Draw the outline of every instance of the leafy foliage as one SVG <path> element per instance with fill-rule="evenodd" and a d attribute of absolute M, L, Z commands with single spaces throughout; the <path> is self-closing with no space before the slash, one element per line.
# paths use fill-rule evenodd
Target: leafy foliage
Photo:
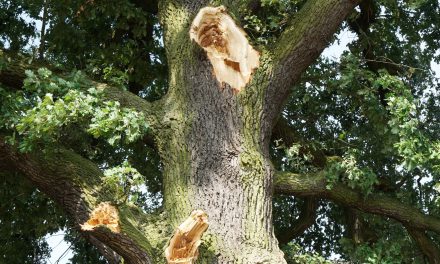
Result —
<path fill-rule="evenodd" d="M 52 72 L 46 69 L 38 69 L 38 76 L 29 71 L 26 73 L 28 77 L 24 82 L 24 90 L 28 92 L 34 92 L 29 100 L 20 100 L 23 108 L 14 110 L 23 112 L 11 120 L 17 122 L 12 124 L 5 122 L 7 127 L 16 127 L 18 133 L 23 136 L 19 148 L 24 152 L 30 151 L 34 145 L 40 142 L 48 143 L 57 141 L 61 135 L 62 128 L 73 123 L 90 124 L 84 129 L 96 138 L 105 137 L 110 145 L 115 145 L 120 142 L 129 143 L 138 139 L 148 130 L 148 125 L 145 123 L 143 114 L 126 108 L 121 108 L 119 103 L 111 101 L 102 102 L 98 99 L 101 94 L 100 91 L 92 87 L 85 92 L 78 90 L 79 84 L 74 81 L 69 81 L 59 78 L 51 78 Z M 33 102 L 37 105 L 26 110 L 26 106 L 31 106 Z"/>
<path fill-rule="evenodd" d="M 104 188 L 108 188 L 116 191 L 115 196 L 115 201 L 126 201 L 128 198 L 131 202 L 135 202 L 139 199 L 137 195 L 132 195 L 133 191 L 141 192 L 141 186 L 143 183 L 143 178 L 141 174 L 127 162 L 125 162 L 120 166 L 105 170 L 104 173 L 105 177 L 103 182 L 104 184 Z"/>
<path fill-rule="evenodd" d="M 336 182 L 341 181 L 345 183 L 353 189 L 360 189 L 363 194 L 370 194 L 373 190 L 373 185 L 378 183 L 376 174 L 369 168 L 360 168 L 356 159 L 356 150 L 349 150 L 343 157 L 341 162 L 335 161 L 330 162 L 326 176 L 328 180 L 327 188 L 331 189 Z M 340 179 L 341 174 L 344 176 Z"/>

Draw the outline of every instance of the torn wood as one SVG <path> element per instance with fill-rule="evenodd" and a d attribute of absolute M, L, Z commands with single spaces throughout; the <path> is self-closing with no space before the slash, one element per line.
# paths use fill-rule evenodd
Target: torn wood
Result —
<path fill-rule="evenodd" d="M 213 66 L 215 76 L 220 83 L 228 83 L 234 91 L 238 92 L 245 87 L 250 80 L 253 72 L 259 65 L 259 54 L 249 43 L 244 32 L 225 11 L 225 7 L 220 6 L 218 7 L 206 7 L 201 9 L 193 21 L 190 31 L 190 38 L 200 45 L 207 53 L 208 58 Z"/>
<path fill-rule="evenodd" d="M 120 232 L 119 217 L 117 209 L 108 202 L 102 202 L 92 212 L 88 221 L 81 225 L 81 230 L 88 231 L 92 231 L 95 227 L 100 226 L 104 226 L 108 228 L 112 231 L 118 233 Z"/>
<path fill-rule="evenodd" d="M 165 251 L 166 258 L 168 264 L 194 264 L 197 258 L 198 254 L 198 248 L 201 243 L 201 237 L 208 227 L 207 214 L 201 210 L 194 210 L 191 214 L 177 229 L 169 244 Z"/>

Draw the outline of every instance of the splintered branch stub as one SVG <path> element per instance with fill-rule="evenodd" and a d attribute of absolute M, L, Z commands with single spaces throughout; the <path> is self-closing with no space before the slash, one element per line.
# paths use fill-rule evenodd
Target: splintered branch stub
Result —
<path fill-rule="evenodd" d="M 230 85 L 234 92 L 238 92 L 245 87 L 250 80 L 253 72 L 259 65 L 259 54 L 249 43 L 244 32 L 225 11 L 225 7 L 220 6 L 218 7 L 206 7 L 201 9 L 193 21 L 190 31 L 190 38 L 203 48 L 207 53 L 208 58 L 213 66 L 214 74 L 220 83 L 226 83 Z"/>
<path fill-rule="evenodd" d="M 93 210 L 90 216 L 88 221 L 81 225 L 81 230 L 86 231 L 91 231 L 95 229 L 95 227 L 104 226 L 108 228 L 113 232 L 118 233 L 120 232 L 119 219 L 119 215 L 117 209 L 112 205 L 108 202 L 102 202 Z"/>
<path fill-rule="evenodd" d="M 204 232 L 207 230 L 208 226 L 207 214 L 201 210 L 194 210 L 188 218 L 177 228 L 175 233 L 165 251 L 166 258 L 168 264 L 194 264 L 197 258 L 198 254 L 198 248 L 201 243 L 201 238 Z"/>

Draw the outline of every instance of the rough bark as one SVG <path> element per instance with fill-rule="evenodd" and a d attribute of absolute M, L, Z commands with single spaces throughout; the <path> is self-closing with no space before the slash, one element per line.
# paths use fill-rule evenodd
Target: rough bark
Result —
<path fill-rule="evenodd" d="M 262 155 L 259 140 L 259 117 L 250 108 L 249 102 L 261 98 L 257 93 L 254 98 L 244 92 L 237 95 L 227 86 L 221 86 L 213 75 L 211 66 L 203 50 L 189 38 L 190 25 L 200 6 L 199 1 L 177 5 L 168 1 L 161 8 L 161 18 L 165 28 L 165 43 L 170 71 L 170 85 L 168 95 L 164 98 L 166 111 L 162 122 L 169 128 L 158 134 L 158 146 L 164 165 L 164 195 L 165 209 L 169 214 L 171 222 L 176 226 L 194 209 L 200 209 L 206 212 L 210 220 L 210 227 L 204 236 L 199 263 L 284 263 L 283 255 L 279 249 L 273 231 L 271 205 L 271 170 L 269 161 Z"/>

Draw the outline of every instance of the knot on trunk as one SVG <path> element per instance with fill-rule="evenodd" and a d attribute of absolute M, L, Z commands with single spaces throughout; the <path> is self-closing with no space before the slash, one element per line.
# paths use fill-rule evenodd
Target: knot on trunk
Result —
<path fill-rule="evenodd" d="M 119 233 L 120 231 L 119 221 L 119 217 L 117 209 L 108 202 L 102 202 L 93 210 L 90 216 L 88 221 L 81 225 L 81 230 L 86 231 L 92 231 L 95 227 L 100 226 L 104 226 L 108 228 L 113 232 Z"/>
<path fill-rule="evenodd" d="M 191 214 L 177 229 L 174 235 L 170 241 L 169 246 L 166 248 L 165 253 L 168 264 L 192 264 L 196 261 L 198 254 L 198 248 L 201 243 L 201 238 L 204 232 L 207 230 L 208 226 L 207 214 L 201 210 L 194 210 Z"/>
<path fill-rule="evenodd" d="M 246 37 L 246 33 L 242 30 L 226 12 L 223 6 L 217 7 L 206 7 L 201 9 L 193 21 L 190 31 L 190 38 L 202 47 L 207 53 L 208 58 L 213 66 L 215 76 L 220 83 L 224 82 L 230 85 L 235 92 L 239 92 L 250 80 L 252 73 L 259 65 L 259 54 L 249 43 Z"/>

